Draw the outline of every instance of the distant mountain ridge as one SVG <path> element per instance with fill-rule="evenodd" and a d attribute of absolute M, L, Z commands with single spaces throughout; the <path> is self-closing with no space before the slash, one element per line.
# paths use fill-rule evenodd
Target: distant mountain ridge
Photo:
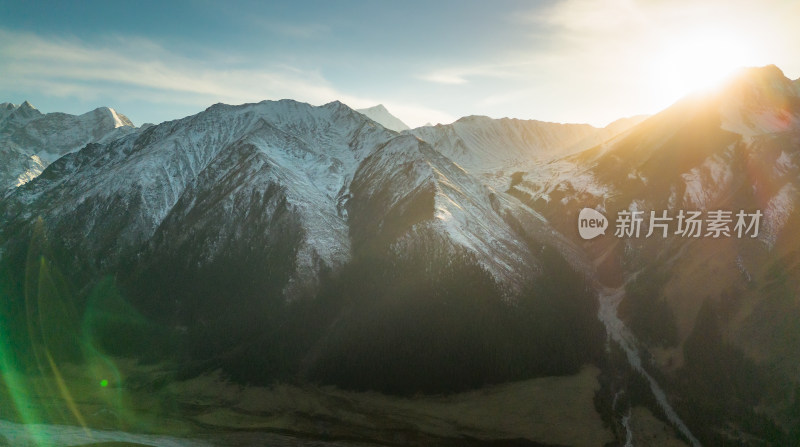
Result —
<path fill-rule="evenodd" d="M 396 132 L 401 132 L 405 130 L 410 130 L 409 126 L 393 115 L 381 104 L 369 108 L 357 109 L 356 111 L 363 114 L 369 118 L 387 128 Z"/>
<path fill-rule="evenodd" d="M 442 153 L 473 174 L 481 174 L 496 187 L 506 189 L 511 173 L 526 170 L 543 161 L 581 151 L 599 144 L 627 130 L 644 119 L 644 116 L 622 119 L 614 122 L 606 128 L 596 128 L 587 124 L 566 124 L 505 118 L 495 119 L 483 116 L 468 116 L 446 125 L 426 126 L 406 131 L 429 143 L 438 151 Z"/>
<path fill-rule="evenodd" d="M 108 107 L 102 107 L 78 116 L 61 113 L 53 113 L 43 114 L 27 101 L 19 105 L 8 103 L 0 103 L 0 160 L 4 161 L 0 169 L 0 189 L 17 186 L 26 182 L 39 175 L 46 166 L 61 156 L 80 149 L 89 143 L 109 141 L 135 129 L 130 120 L 125 116 Z"/>

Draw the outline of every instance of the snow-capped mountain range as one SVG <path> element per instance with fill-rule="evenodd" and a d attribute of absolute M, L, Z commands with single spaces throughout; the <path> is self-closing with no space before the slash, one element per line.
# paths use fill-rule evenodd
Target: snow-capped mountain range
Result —
<path fill-rule="evenodd" d="M 21 185 L 29 181 L 41 173 L 44 168 L 62 155 L 79 150 L 91 142 L 108 142 L 134 130 L 134 126 L 127 117 L 107 107 L 102 107 L 78 116 L 61 113 L 53 113 L 43 114 L 26 101 L 20 105 L 5 103 L 0 104 L 0 158 L 4 161 L 0 171 L 0 189 Z"/>
<path fill-rule="evenodd" d="M 348 212 L 384 189 L 392 194 L 371 206 L 385 207 L 384 216 L 372 216 L 369 225 L 383 227 L 383 219 L 393 217 L 399 203 L 412 199 L 421 188 L 433 196 L 433 207 L 424 222 L 451 245 L 474 254 L 478 262 L 506 286 L 516 290 L 535 263 L 502 218 L 508 199 L 469 171 L 479 164 L 488 168 L 476 172 L 502 176 L 505 167 L 540 158 L 591 139 L 602 139 L 608 131 L 587 126 L 475 117 L 462 119 L 451 125 L 419 129 L 400 136 L 337 101 L 320 107 L 286 100 L 238 106 L 216 105 L 197 115 L 142 129 L 135 129 L 126 118 L 110 109 L 99 109 L 77 117 L 61 114 L 42 115 L 27 103 L 13 109 L 3 121 L 10 146 L 17 149 L 24 135 L 32 146 L 17 151 L 42 160 L 53 160 L 55 153 L 69 154 L 56 161 L 44 177 L 11 193 L 2 208 L 6 223 L 42 217 L 70 249 L 84 251 L 104 266 L 114 265 L 118 256 L 129 255 L 154 240 L 175 247 L 188 240 L 206 218 L 218 236 L 201 244 L 206 263 L 212 260 L 224 243 L 251 230 L 241 222 L 252 211 L 245 205 L 274 187 L 290 213 L 298 218 L 304 233 L 296 255 L 297 270 L 291 284 L 313 284 L 321 266 L 335 270 L 351 258 L 351 239 Z M 172 225 L 181 228 L 173 239 L 159 236 Z M 88 140 L 93 143 L 75 154 L 75 142 Z M 185 228 L 185 217 L 193 215 L 192 228 Z M 402 183 L 396 181 L 393 173 L 405 173 Z M 48 147 L 48 140 L 58 137 L 59 145 Z M 213 203 L 198 199 L 198 195 L 214 197 Z M 58 132 L 64 125 L 69 131 L 65 137 Z M 431 136 L 430 144 L 415 136 Z M 487 148 L 503 148 L 499 155 Z M 259 217 L 269 219 L 274 209 Z M 381 105 L 368 111 L 386 111 Z M 405 229 L 416 233 L 422 227 Z"/>
<path fill-rule="evenodd" d="M 434 146 L 437 150 L 471 173 L 481 175 L 483 179 L 498 188 L 507 189 L 511 174 L 528 170 L 539 162 L 567 155 L 593 147 L 621 133 L 643 120 L 643 116 L 629 118 L 616 121 L 605 128 L 596 128 L 587 124 L 566 124 L 543 122 L 534 120 L 494 119 L 482 116 L 467 116 L 447 125 L 425 126 L 407 131 Z"/>
<path fill-rule="evenodd" d="M 403 315 L 403 300 L 421 296 L 453 309 L 447 290 L 468 281 L 506 306 L 491 323 L 501 327 L 507 311 L 525 313 L 527 302 L 543 290 L 558 298 L 582 278 L 599 289 L 617 288 L 622 314 L 664 378 L 682 416 L 708 410 L 695 395 L 715 396 L 708 388 L 686 388 L 685 375 L 709 365 L 693 353 L 700 349 L 730 349 L 738 371 L 771 371 L 770 398 L 757 402 L 775 410 L 775 424 L 790 424 L 791 393 L 780 393 L 796 385 L 800 333 L 797 329 L 800 239 L 793 231 L 800 219 L 800 86 L 774 66 L 748 70 L 715 93 L 687 97 L 657 115 L 620 120 L 604 127 L 470 116 L 449 124 L 409 129 L 381 106 L 356 111 L 337 101 L 317 107 L 287 99 L 234 106 L 218 104 L 190 117 L 138 129 L 114 109 L 100 108 L 83 115 L 42 114 L 29 104 L 0 104 L 0 186 L 9 188 L 0 196 L 0 278 L 28 278 L 34 243 L 48 245 L 40 254 L 62 268 L 80 297 L 105 277 L 113 277 L 141 312 L 162 318 L 174 333 L 214 339 L 243 316 L 275 337 L 304 319 L 292 313 L 311 303 L 325 302 L 316 332 L 286 342 L 302 353 L 284 369 L 312 373 L 352 333 L 368 328 L 376 343 L 404 330 L 402 325 L 375 328 L 357 318 L 360 306 L 384 303 L 381 316 Z M 577 212 L 588 206 L 612 216 L 620 210 L 763 210 L 760 237 L 745 240 L 625 239 L 610 235 L 586 243 L 577 237 Z M 757 405 L 738 396 L 722 418 L 733 423 Z M 475 314 L 454 312 L 468 322 L 482 321 L 486 295 L 468 301 Z M 247 353 L 250 338 L 275 341 L 260 333 L 243 332 L 230 340 Z M 561 259 L 580 275 L 563 277 L 546 270 Z M 519 347 L 490 345 L 503 337 L 486 341 L 489 359 Z M 353 278 L 352 265 L 371 267 L 378 278 Z M 243 296 L 253 312 L 236 313 L 227 307 Z M 9 314 L 24 313 L 23 298 L 11 300 Z M 570 365 L 593 361 L 584 352 L 561 363 Z M 565 297 L 566 322 L 581 312 Z M 536 340 L 559 353 L 560 340 Z M 392 275 L 411 271 L 416 275 L 399 283 Z M 343 367 L 334 359 L 322 369 L 338 371 Z M 704 315 L 725 315 L 712 325 Z M 438 339 L 429 346 L 451 346 Z M 721 440 L 706 432 L 704 440 Z M 402 293 L 390 288 L 402 283 Z"/>

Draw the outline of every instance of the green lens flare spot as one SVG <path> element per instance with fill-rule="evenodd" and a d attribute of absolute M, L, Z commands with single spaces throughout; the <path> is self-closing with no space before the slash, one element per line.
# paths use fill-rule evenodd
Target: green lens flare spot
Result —
<path fill-rule="evenodd" d="M 100 386 L 104 388 L 108 386 L 108 380 L 104 379 L 103 378 L 100 382 Z"/>

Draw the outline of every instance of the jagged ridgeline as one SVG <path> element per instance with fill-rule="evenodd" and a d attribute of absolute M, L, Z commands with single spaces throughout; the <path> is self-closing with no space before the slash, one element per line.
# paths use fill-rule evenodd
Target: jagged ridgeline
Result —
<path fill-rule="evenodd" d="M 3 370 L 49 371 L 55 365 L 112 355 L 178 365 L 185 378 L 216 370 L 238 383 L 309 382 L 403 394 L 448 392 L 535 376 L 570 374 L 589 362 L 601 367 L 596 405 L 621 440 L 656 418 L 679 430 L 685 440 L 710 445 L 793 445 L 800 425 L 800 305 L 800 236 L 800 81 L 787 79 L 776 66 L 745 70 L 716 91 L 687 97 L 652 117 L 617 121 L 606 128 L 471 116 L 446 125 L 403 130 L 382 106 L 357 112 L 338 102 L 316 107 L 288 100 L 236 106 L 216 105 L 194 116 L 135 129 L 107 108 L 82 116 L 83 129 L 98 119 L 97 133 L 77 133 L 80 147 L 25 146 L 43 133 L 33 123 L 44 118 L 29 105 L 4 105 L 0 113 L 0 151 L 12 146 L 18 163 L 4 166 L 9 182 L 0 199 L 0 285 Z M 760 232 L 752 237 L 684 237 L 675 233 L 676 221 L 667 236 L 614 236 L 616 213 L 634 211 L 662 213 L 717 210 L 761 212 Z M 583 241 L 575 227 L 579 211 L 586 206 L 605 214 L 611 223 L 606 235 Z"/>
<path fill-rule="evenodd" d="M 0 269 L 4 338 L 12 344 L 18 368 L 39 369 L 49 356 L 59 361 L 79 361 L 93 351 L 151 361 L 178 361 L 186 377 L 219 369 L 239 383 L 265 384 L 278 380 L 302 380 L 396 393 L 449 392 L 534 376 L 570 374 L 599 357 L 603 336 L 593 291 L 556 248 L 564 243 L 540 218 L 410 133 L 396 134 L 338 102 L 316 107 L 290 100 L 236 106 L 216 105 L 195 116 L 133 131 L 109 142 L 96 142 L 56 160 L 36 179 L 8 192 L 0 203 L 2 250 Z"/>

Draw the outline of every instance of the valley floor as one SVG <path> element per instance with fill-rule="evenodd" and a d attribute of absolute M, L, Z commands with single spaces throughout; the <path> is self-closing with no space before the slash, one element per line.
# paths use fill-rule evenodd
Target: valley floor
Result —
<path fill-rule="evenodd" d="M 222 445 L 310 445 L 314 446 L 377 445 L 515 445 L 520 446 L 553 445 L 600 446 L 613 440 L 612 433 L 604 424 L 593 403 L 599 371 L 595 366 L 587 366 L 575 376 L 540 378 L 488 387 L 478 390 L 446 396 L 393 397 L 376 393 L 350 392 L 331 387 L 301 386 L 280 384 L 269 387 L 244 387 L 227 382 L 216 374 L 178 381 L 166 365 L 144 366 L 129 360 L 117 359 L 108 370 L 106 386 L 101 386 L 97 367 L 68 366 L 60 369 L 58 378 L 52 376 L 4 377 L 6 386 L 0 389 L 0 445 L 45 445 L 60 446 L 102 443 L 184 446 Z"/>

